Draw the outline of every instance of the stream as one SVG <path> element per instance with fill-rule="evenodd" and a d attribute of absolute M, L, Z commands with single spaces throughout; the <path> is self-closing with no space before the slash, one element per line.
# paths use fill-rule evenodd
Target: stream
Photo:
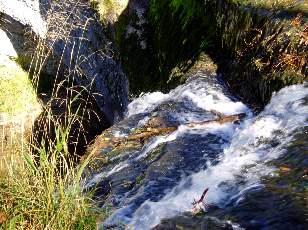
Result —
<path fill-rule="evenodd" d="M 98 145 L 91 150 L 98 158 L 88 166 L 85 185 L 87 189 L 96 187 L 95 198 L 100 205 L 109 209 L 111 214 L 101 225 L 101 229 L 190 229 L 304 229 L 307 222 L 307 194 L 308 138 L 308 84 L 289 86 L 274 94 L 266 107 L 260 112 L 253 111 L 229 92 L 223 81 L 219 77 L 198 72 L 189 78 L 186 83 L 165 94 L 158 92 L 143 94 L 130 103 L 125 118 L 104 132 L 96 141 L 125 137 L 139 129 L 150 125 L 156 127 L 178 127 L 174 132 L 150 137 L 149 139 L 128 141 L 115 145 Z M 191 122 L 200 122 L 217 118 L 217 114 L 233 115 L 245 113 L 246 117 L 239 121 L 222 123 L 214 122 L 200 124 L 190 127 Z M 207 187 L 208 189 L 204 199 L 205 204 L 198 204 L 198 214 L 194 215 L 192 201 L 199 199 Z"/>

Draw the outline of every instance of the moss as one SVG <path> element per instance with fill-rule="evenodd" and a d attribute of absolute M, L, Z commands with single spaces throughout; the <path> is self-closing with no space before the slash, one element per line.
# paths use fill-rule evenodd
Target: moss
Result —
<path fill-rule="evenodd" d="M 40 61 L 38 60 L 32 59 L 34 58 L 28 55 L 24 55 L 20 54 L 16 59 L 12 59 L 25 71 L 27 71 L 28 76 L 30 80 L 38 95 L 43 94 L 47 94 L 51 92 L 54 86 L 55 82 L 55 76 L 45 72 L 43 73 L 37 74 L 38 71 L 33 63 L 40 63 Z M 50 67 L 52 68 L 46 66 L 46 69 L 51 69 L 54 67 Z M 54 69 L 58 68 L 57 64 L 53 64 L 56 66 Z"/>
<path fill-rule="evenodd" d="M 171 0 L 167 1 L 157 0 L 151 0 L 150 20 L 155 30 L 155 38 L 154 42 L 157 53 L 156 57 L 162 86 L 166 82 L 174 86 L 183 79 L 183 75 L 192 65 L 201 51 L 208 53 L 218 64 L 218 69 L 236 92 L 248 102 L 264 105 L 269 99 L 273 91 L 279 90 L 283 86 L 302 82 L 307 76 L 307 53 L 307 48 L 304 44 L 307 38 L 304 36 L 307 19 L 304 6 L 298 7 L 302 11 L 297 12 L 288 5 L 291 1 L 277 1 L 276 8 L 268 2 L 264 1 L 240 1 L 231 0 L 227 1 L 201 1 Z"/>
<path fill-rule="evenodd" d="M 301 1 L 293 1 L 294 5 L 290 6 L 291 1 L 233 0 L 220 1 L 182 0 L 151 0 L 149 8 L 145 13 L 147 20 L 142 25 L 135 10 L 126 11 L 121 15 L 115 27 L 115 36 L 125 71 L 129 78 L 131 93 L 136 94 L 145 91 L 161 90 L 166 91 L 185 81 L 186 74 L 198 59 L 201 52 L 206 52 L 218 65 L 218 69 L 234 90 L 248 102 L 264 105 L 269 99 L 273 91 L 278 90 L 285 85 L 302 82 L 307 76 L 307 50 L 305 32 L 307 24 L 306 4 Z M 147 46 L 144 50 L 139 43 L 146 40 Z M 127 33 L 128 29 L 132 33 Z"/>
<path fill-rule="evenodd" d="M 126 7 L 128 3 L 128 0 L 90 0 L 90 2 L 95 9 L 97 9 L 102 21 L 112 21 L 116 20 L 117 16 L 121 14 L 122 12 Z"/>
<path fill-rule="evenodd" d="M 140 184 L 144 178 L 146 176 L 143 174 L 139 175 L 136 177 L 136 184 Z"/>
<path fill-rule="evenodd" d="M 0 112 L 6 112 L 4 113 L 14 114 L 23 112 L 30 113 L 34 110 L 39 110 L 40 107 L 37 101 L 36 95 L 35 91 L 32 86 L 27 73 L 19 66 L 14 62 L 6 58 L 1 57 L 0 70 Z"/>

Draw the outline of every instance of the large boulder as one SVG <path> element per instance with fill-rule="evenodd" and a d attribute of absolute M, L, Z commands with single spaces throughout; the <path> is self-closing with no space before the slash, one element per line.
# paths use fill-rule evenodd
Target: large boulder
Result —
<path fill-rule="evenodd" d="M 0 0 L 1 21 L 0 26 L 8 35 L 14 47 L 19 55 L 19 59 L 23 65 L 31 69 L 34 77 L 40 76 L 39 84 L 42 86 L 44 92 L 54 90 L 54 84 L 64 80 L 71 86 L 78 85 L 83 87 L 94 96 L 96 102 L 103 113 L 108 123 L 112 124 L 121 117 L 126 107 L 128 98 L 128 85 L 126 77 L 122 71 L 119 63 L 113 55 L 113 51 L 112 42 L 108 40 L 104 34 L 104 29 L 96 13 L 86 1 L 80 1 L 66 0 L 61 2 L 50 0 L 41 1 L 37 0 L 14 0 L 12 1 Z"/>
<path fill-rule="evenodd" d="M 33 145 L 40 146 L 43 140 L 56 141 L 56 131 L 60 126 L 64 129 L 69 128 L 68 148 L 70 153 L 75 153 L 82 155 L 88 143 L 104 130 L 122 117 L 128 102 L 128 82 L 119 62 L 116 57 L 112 43 L 105 35 L 105 29 L 98 16 L 88 1 L 66 0 L 62 1 L 48 0 L 14 0 L 10 1 L 0 0 L 0 30 L 10 41 L 11 53 L 23 67 L 29 71 L 33 85 L 36 89 L 38 97 L 44 102 L 44 109 L 40 116 L 35 121 L 31 140 Z M 73 118 L 73 122 L 66 122 Z"/>

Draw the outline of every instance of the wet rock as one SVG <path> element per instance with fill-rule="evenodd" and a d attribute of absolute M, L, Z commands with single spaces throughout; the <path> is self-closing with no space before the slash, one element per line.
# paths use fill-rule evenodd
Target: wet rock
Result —
<path fill-rule="evenodd" d="M 125 73 L 126 73 L 129 79 L 131 93 L 137 95 L 143 92 L 152 90 L 158 88 L 160 81 L 157 74 L 157 63 L 153 58 L 155 54 L 152 38 L 151 28 L 147 20 L 150 2 L 149 0 L 130 0 L 126 8 L 114 24 L 114 39 L 118 48 Z M 165 86 L 159 85 L 163 88 Z"/>
<path fill-rule="evenodd" d="M 213 229 L 222 230 L 230 230 L 234 229 L 230 223 L 224 222 L 212 217 L 202 216 L 198 216 L 187 213 L 170 219 L 165 219 L 161 221 L 161 223 L 151 229 L 154 230 L 185 230 L 196 230 L 194 229 L 203 230 Z"/>

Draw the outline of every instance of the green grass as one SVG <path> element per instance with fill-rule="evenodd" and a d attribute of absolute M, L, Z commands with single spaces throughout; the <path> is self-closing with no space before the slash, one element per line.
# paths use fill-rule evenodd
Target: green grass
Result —
<path fill-rule="evenodd" d="M 83 192 L 82 173 L 88 162 L 88 158 L 81 164 L 76 166 L 74 155 L 69 153 L 68 146 L 69 133 L 73 124 L 78 118 L 77 116 L 79 109 L 74 113 L 68 113 L 66 117 L 67 122 L 64 125 L 59 123 L 55 119 L 55 139 L 47 139 L 43 140 L 40 146 L 32 146 L 36 151 L 30 152 L 29 144 L 26 137 L 23 132 L 24 127 L 15 126 L 16 121 L 10 122 L 1 128 L 6 132 L 4 137 L 2 137 L 2 129 L 0 135 L 3 147 L 0 156 L 0 229 L 48 229 L 52 230 L 63 229 L 97 229 L 97 219 L 104 220 L 104 212 L 96 206 L 91 199 L 92 195 L 91 191 L 87 192 Z M 37 102 L 35 91 L 32 87 L 27 74 L 18 65 L 8 60 L 1 59 L 0 72 L 0 112 L 9 114 L 28 113 L 33 113 L 34 109 L 40 105 Z M 53 119 L 51 110 L 45 119 Z M 71 104 L 78 96 L 75 98 L 71 99 Z M 19 132 L 18 133 L 18 129 L 23 129 Z M 31 138 L 31 129 L 29 135 Z"/>
<path fill-rule="evenodd" d="M 46 103 L 42 117 L 43 128 L 39 130 L 38 134 L 46 138 L 37 146 L 29 146 L 28 140 L 35 139 L 34 131 L 29 128 L 27 136 L 24 132 L 25 126 L 16 125 L 17 116 L 21 114 L 31 114 L 35 111 L 41 109 L 36 96 L 38 89 L 33 89 L 29 76 L 20 66 L 10 59 L 0 56 L 0 115 L 8 114 L 11 119 L 4 124 L 0 122 L 0 145 L 2 152 L 0 152 L 0 229 L 44 229 L 48 230 L 69 229 L 97 229 L 97 222 L 104 220 L 107 211 L 98 208 L 91 198 L 94 191 L 83 191 L 83 182 L 82 173 L 88 162 L 89 157 L 77 166 L 76 155 L 68 150 L 68 145 L 73 125 L 82 120 L 88 110 L 83 108 L 74 109 L 72 105 L 76 98 L 71 98 L 70 95 L 76 95 L 74 85 L 70 85 L 70 74 L 66 75 L 67 81 L 64 90 L 62 84 L 55 84 L 50 100 L 65 101 L 65 107 L 69 109 L 58 112 L 63 114 L 63 122 L 52 111 L 52 103 Z M 33 59 L 35 69 L 28 72 L 34 72 L 35 78 L 43 77 L 40 71 L 44 66 L 44 61 Z M 66 18 L 57 19 L 58 24 L 52 26 L 61 26 L 65 25 Z M 38 50 L 36 55 L 44 56 L 51 53 Z M 36 46 L 45 45 L 44 41 L 40 41 Z M 62 100 L 63 89 L 67 98 Z M 50 125 L 54 125 L 54 129 L 47 129 Z M 37 151 L 29 151 L 33 148 Z M 33 125 L 33 120 L 29 126 Z"/>
<path fill-rule="evenodd" d="M 12 60 L 5 56 L 0 55 L 0 177 L 5 169 L 5 165 L 9 162 L 17 164 L 19 161 L 19 153 L 24 150 L 27 137 L 29 133 L 27 131 L 31 126 L 35 118 L 41 110 L 41 106 L 37 99 L 35 91 L 32 86 L 27 73 L 18 65 Z"/>
<path fill-rule="evenodd" d="M 98 217 L 102 218 L 103 212 L 95 206 L 91 198 L 91 192 L 82 192 L 82 173 L 88 162 L 89 157 L 80 165 L 75 168 L 68 158 L 66 134 L 68 130 L 63 130 L 59 128 L 56 132 L 58 138 L 54 143 L 50 142 L 47 151 L 43 142 L 42 147 L 38 148 L 38 155 L 35 155 L 26 153 L 22 154 L 22 160 L 17 164 L 7 164 L 7 176 L 0 177 L 0 229 L 96 229 L 96 222 Z"/>

